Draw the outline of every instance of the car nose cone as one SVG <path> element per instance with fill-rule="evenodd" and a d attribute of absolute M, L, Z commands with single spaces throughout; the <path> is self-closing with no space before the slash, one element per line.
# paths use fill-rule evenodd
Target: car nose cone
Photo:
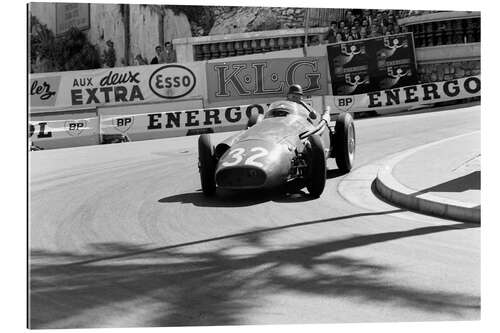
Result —
<path fill-rule="evenodd" d="M 247 139 L 234 145 L 223 155 L 219 161 L 216 173 L 216 182 L 218 186 L 230 188 L 255 188 L 266 187 L 282 183 L 288 175 L 291 163 L 290 152 L 287 145 L 260 139 Z"/>

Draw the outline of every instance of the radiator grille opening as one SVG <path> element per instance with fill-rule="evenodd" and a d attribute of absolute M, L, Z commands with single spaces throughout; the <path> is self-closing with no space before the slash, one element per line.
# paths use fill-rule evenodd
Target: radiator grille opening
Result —
<path fill-rule="evenodd" d="M 219 186 L 224 187 L 255 187 L 260 186 L 264 184 L 266 179 L 266 175 L 264 171 L 260 169 L 252 167 L 239 167 L 235 168 L 227 168 L 222 170 L 217 173 L 216 177 L 216 181 Z"/>

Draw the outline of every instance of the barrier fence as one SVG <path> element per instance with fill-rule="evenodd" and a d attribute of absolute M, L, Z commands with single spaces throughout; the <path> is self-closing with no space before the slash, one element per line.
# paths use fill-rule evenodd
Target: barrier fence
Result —
<path fill-rule="evenodd" d="M 29 132 L 30 140 L 42 148 L 52 148 L 55 142 L 67 147 L 69 143 L 74 144 L 76 138 L 86 139 L 91 144 L 102 142 L 105 136 L 123 136 L 132 141 L 174 137 L 198 134 L 239 130 L 245 128 L 249 118 L 254 113 L 264 114 L 268 108 L 269 104 L 251 104 L 187 110 L 118 115 L 102 115 L 71 120 L 35 121 L 29 121 Z M 343 112 L 358 112 L 384 110 L 392 108 L 408 108 L 412 106 L 436 103 L 469 98 L 480 96 L 481 84 L 480 75 L 471 77 L 441 82 L 414 85 L 355 95 L 335 96 L 325 96 L 326 104 L 330 104 L 330 114 L 334 115 Z"/>

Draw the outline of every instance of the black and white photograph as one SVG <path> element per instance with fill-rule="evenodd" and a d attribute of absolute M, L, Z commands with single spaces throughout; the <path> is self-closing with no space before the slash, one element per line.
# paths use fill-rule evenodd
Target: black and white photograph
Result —
<path fill-rule="evenodd" d="M 348 2 L 289 3 L 280 6 L 246 3 L 230 4 L 26 2 L 27 96 L 25 152 L 27 156 L 27 329 L 122 328 L 384 323 L 480 321 L 482 316 L 481 247 L 481 161 L 482 157 L 481 100 L 481 10 L 473 3 L 461 10 L 426 8 L 418 2 L 401 2 L 398 7 L 372 1 L 370 7 Z"/>

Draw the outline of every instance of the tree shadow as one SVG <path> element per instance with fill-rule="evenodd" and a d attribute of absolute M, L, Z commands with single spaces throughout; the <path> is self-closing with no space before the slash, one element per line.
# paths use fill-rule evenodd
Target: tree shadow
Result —
<path fill-rule="evenodd" d="M 267 297 L 281 291 L 339 298 L 347 297 L 360 303 L 389 304 L 429 313 L 437 312 L 454 315 L 458 319 L 480 309 L 480 297 L 457 293 L 431 291 L 390 280 L 390 274 L 394 268 L 338 253 L 343 250 L 362 247 L 383 242 L 477 226 L 465 224 L 421 227 L 402 231 L 371 234 L 285 246 L 279 249 L 267 246 L 266 238 L 280 230 L 318 223 L 327 223 L 351 216 L 305 222 L 274 228 L 267 228 L 169 246 L 152 248 L 142 245 L 115 242 L 90 244 L 89 255 L 68 252 L 62 253 L 33 249 L 30 254 L 30 323 L 32 328 L 67 328 L 121 326 L 119 321 L 109 322 L 110 318 L 125 316 L 130 309 L 147 309 L 147 323 L 129 324 L 127 326 L 184 326 L 235 325 L 247 323 L 246 314 L 264 305 Z M 211 247 L 206 246 L 208 242 L 214 242 Z M 295 323 L 301 323 L 299 315 Z M 395 211 L 377 213 L 387 214 Z M 246 249 L 239 253 L 237 249 Z"/>
<path fill-rule="evenodd" d="M 481 190 L 481 174 L 480 170 L 478 170 L 457 178 L 422 190 L 415 193 L 416 196 L 422 194 L 430 192 L 464 192 L 470 190 Z"/>

